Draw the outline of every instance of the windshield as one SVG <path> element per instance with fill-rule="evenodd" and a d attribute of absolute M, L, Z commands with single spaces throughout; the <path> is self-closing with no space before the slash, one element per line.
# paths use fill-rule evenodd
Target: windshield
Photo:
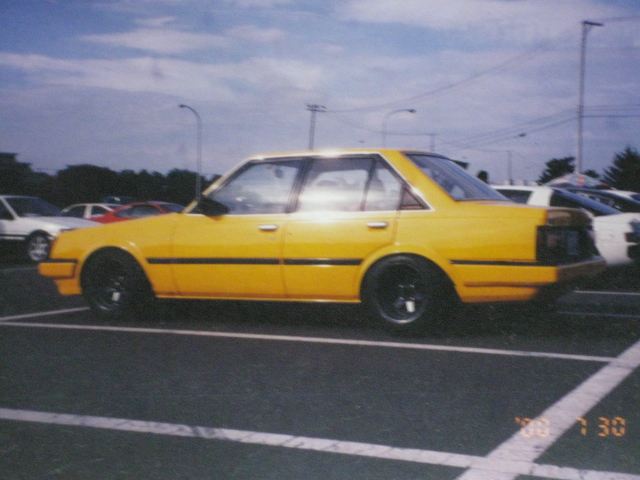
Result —
<path fill-rule="evenodd" d="M 161 206 L 166 210 L 170 212 L 178 212 L 176 213 L 183 212 L 184 208 L 182 205 L 170 203 L 166 203 Z"/>
<path fill-rule="evenodd" d="M 439 157 L 423 154 L 408 154 L 407 156 L 430 178 L 436 182 L 455 200 L 489 200 L 508 201 L 505 197 L 480 180 L 470 175 L 463 169 L 454 162 L 443 157 Z"/>
<path fill-rule="evenodd" d="M 60 209 L 49 203 L 37 197 L 8 197 L 6 200 L 11 207 L 18 216 L 23 217 L 55 216 L 60 215 Z"/>
<path fill-rule="evenodd" d="M 595 216 L 602 216 L 606 215 L 619 214 L 620 211 L 597 201 L 563 190 L 554 189 L 554 192 L 551 199 L 551 206 L 575 208 L 581 208 L 586 210 Z"/>

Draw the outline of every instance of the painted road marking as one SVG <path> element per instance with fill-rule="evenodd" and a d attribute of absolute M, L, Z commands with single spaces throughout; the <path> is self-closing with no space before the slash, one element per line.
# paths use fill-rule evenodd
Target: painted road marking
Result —
<path fill-rule="evenodd" d="M 61 314 L 78 312 L 90 310 L 88 307 L 78 307 L 76 308 L 64 309 L 49 311 L 41 312 L 37 312 L 0 317 L 0 322 L 7 322 L 15 320 L 20 320 L 32 318 L 37 318 L 47 316 L 61 315 Z"/>
<path fill-rule="evenodd" d="M 640 340 L 630 347 L 608 365 L 602 368 L 550 407 L 540 414 L 537 420 L 545 418 L 553 428 L 546 438 L 526 438 L 518 432 L 491 452 L 485 459 L 491 462 L 503 462 L 507 464 L 514 462 L 527 462 L 532 463 L 557 441 L 561 436 L 575 424 L 575 419 L 585 415 L 630 375 L 634 370 L 640 366 Z M 497 477 L 495 472 L 485 470 L 483 462 L 477 465 L 471 465 L 470 469 L 458 478 L 458 480 L 512 480 L 518 475 L 506 472 Z"/>
<path fill-rule="evenodd" d="M 2 321 L 0 327 L 36 328 L 110 332 L 192 336 L 267 341 L 276 341 L 369 347 L 404 349 L 493 355 L 512 356 L 607 363 L 613 361 L 614 357 L 595 356 L 546 352 L 495 349 L 428 344 L 379 341 L 317 337 L 261 334 L 229 332 L 167 329 L 94 325 L 84 325 Z"/>
<path fill-rule="evenodd" d="M 564 315 L 569 315 L 589 317 L 619 318 L 622 319 L 640 319 L 640 314 L 625 314 L 607 313 L 585 312 L 558 311 L 557 314 Z"/>
<path fill-rule="evenodd" d="M 580 480 L 586 478 L 593 480 L 640 480 L 640 475 L 597 471 L 588 471 L 550 465 L 535 464 L 530 462 L 513 460 L 508 462 L 470 455 L 429 450 L 402 448 L 384 445 L 273 433 L 187 425 L 106 417 L 67 414 L 16 409 L 0 408 L 0 420 L 37 423 L 41 424 L 71 426 L 120 431 L 193 438 L 313 451 L 374 458 L 460 468 L 466 468 L 472 465 L 479 467 L 495 476 L 506 473 L 510 475 L 531 475 L 539 477 L 566 480 Z"/>
<path fill-rule="evenodd" d="M 613 291 L 607 291 L 585 290 L 576 290 L 572 293 L 576 294 L 587 295 L 602 295 L 625 296 L 640 296 L 640 293 L 636 292 L 629 292 L 621 291 L 623 292 Z"/>
<path fill-rule="evenodd" d="M 24 266 L 22 267 L 18 267 L 0 268 L 0 273 L 8 273 L 26 271 L 36 271 L 38 267 L 36 266 Z"/>

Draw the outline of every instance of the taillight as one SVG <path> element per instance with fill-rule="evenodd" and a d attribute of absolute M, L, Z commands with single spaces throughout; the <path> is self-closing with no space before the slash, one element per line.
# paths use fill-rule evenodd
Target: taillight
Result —
<path fill-rule="evenodd" d="M 587 258 L 598 252 L 594 245 L 591 229 L 573 227 L 557 226 L 539 226 L 537 232 L 537 250 L 536 254 L 538 262 L 549 265 L 555 265 Z"/>

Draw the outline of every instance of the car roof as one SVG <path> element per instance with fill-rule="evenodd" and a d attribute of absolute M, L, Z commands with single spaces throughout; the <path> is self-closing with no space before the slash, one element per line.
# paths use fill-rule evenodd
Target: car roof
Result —
<path fill-rule="evenodd" d="M 520 190 L 525 191 L 546 191 L 555 189 L 555 187 L 534 185 L 532 186 L 514 185 L 492 185 L 493 188 L 498 189 Z"/>
<path fill-rule="evenodd" d="M 451 160 L 451 159 L 440 154 L 416 149 L 399 149 L 377 148 L 325 148 L 327 149 L 307 150 L 276 152 L 270 152 L 253 155 L 247 158 L 250 160 L 257 160 L 294 157 L 328 157 L 343 156 L 357 154 L 378 154 L 383 155 L 386 153 L 421 154 Z"/>

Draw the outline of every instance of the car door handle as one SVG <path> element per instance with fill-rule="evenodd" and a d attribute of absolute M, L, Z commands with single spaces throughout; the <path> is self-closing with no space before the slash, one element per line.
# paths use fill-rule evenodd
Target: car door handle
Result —
<path fill-rule="evenodd" d="M 367 224 L 368 228 L 375 229 L 384 229 L 388 227 L 388 222 L 382 221 L 378 222 L 368 222 Z"/>
<path fill-rule="evenodd" d="M 258 227 L 260 231 L 276 231 L 279 227 L 278 225 L 272 224 L 263 224 Z"/>

